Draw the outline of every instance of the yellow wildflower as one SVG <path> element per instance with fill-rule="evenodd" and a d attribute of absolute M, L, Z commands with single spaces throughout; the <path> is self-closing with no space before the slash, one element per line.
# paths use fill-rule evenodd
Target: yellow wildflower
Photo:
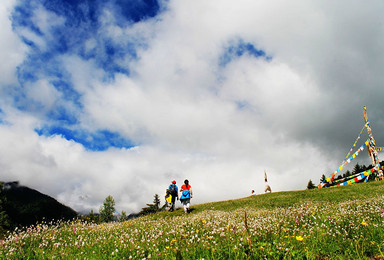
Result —
<path fill-rule="evenodd" d="M 303 237 L 301 236 L 296 236 L 296 240 L 301 241 L 303 241 Z"/>

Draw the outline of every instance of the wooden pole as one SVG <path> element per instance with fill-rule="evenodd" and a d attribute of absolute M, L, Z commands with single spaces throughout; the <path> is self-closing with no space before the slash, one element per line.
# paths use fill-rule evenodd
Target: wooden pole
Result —
<path fill-rule="evenodd" d="M 368 154 L 371 159 L 372 165 L 375 166 L 376 164 L 376 163 L 372 149 L 371 143 L 372 141 L 371 134 L 372 136 L 371 131 L 368 120 L 366 110 L 366 106 L 363 107 L 364 117 L 364 121 L 365 125 L 367 128 L 368 135 L 370 140 L 367 147 L 368 149 Z M 368 121 L 368 125 L 367 123 Z"/>
<path fill-rule="evenodd" d="M 372 164 L 375 167 L 380 165 L 380 161 L 378 157 L 378 154 L 376 148 L 375 140 L 372 133 L 372 128 L 371 130 L 370 124 L 368 120 L 366 110 L 366 106 L 364 106 L 364 118 L 367 129 L 368 134 L 369 136 L 368 153 L 371 158 Z M 380 177 L 384 174 L 383 173 L 379 166 L 378 172 Z"/>

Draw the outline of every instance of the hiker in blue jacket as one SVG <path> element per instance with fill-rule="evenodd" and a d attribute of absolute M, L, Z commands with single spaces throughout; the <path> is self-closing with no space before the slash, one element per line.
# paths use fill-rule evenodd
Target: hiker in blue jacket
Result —
<path fill-rule="evenodd" d="M 180 200 L 184 207 L 184 211 L 185 213 L 189 213 L 190 204 L 190 200 L 192 197 L 192 189 L 190 184 L 189 186 L 189 182 L 190 181 L 186 180 L 184 181 L 184 185 L 182 185 L 180 191 L 182 195 L 181 194 Z"/>
<path fill-rule="evenodd" d="M 178 194 L 178 187 L 176 186 L 176 182 L 174 179 L 171 184 L 170 184 L 168 188 L 170 193 L 172 197 L 171 203 L 169 211 L 174 211 L 175 207 L 175 200 L 176 198 L 179 199 Z"/>

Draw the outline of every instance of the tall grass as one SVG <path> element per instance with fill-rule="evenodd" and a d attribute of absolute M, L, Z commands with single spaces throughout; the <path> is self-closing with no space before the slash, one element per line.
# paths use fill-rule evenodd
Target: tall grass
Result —
<path fill-rule="evenodd" d="M 191 214 L 185 215 L 181 209 L 171 213 L 164 212 L 120 223 L 111 223 L 98 225 L 84 222 L 69 222 L 53 225 L 43 224 L 34 226 L 24 230 L 17 230 L 9 235 L 5 240 L 0 242 L 0 258 L 5 259 L 159 259 L 367 259 L 371 258 L 384 259 L 384 196 L 383 198 L 384 182 L 372 182 L 337 188 L 271 193 L 234 200 L 195 205 Z"/>

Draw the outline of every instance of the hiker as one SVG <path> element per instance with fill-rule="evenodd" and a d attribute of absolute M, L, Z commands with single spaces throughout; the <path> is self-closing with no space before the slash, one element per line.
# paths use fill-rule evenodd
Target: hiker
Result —
<path fill-rule="evenodd" d="M 265 186 L 265 192 L 269 192 L 267 191 L 271 192 L 271 189 L 268 183 L 266 181 Z"/>
<path fill-rule="evenodd" d="M 174 179 L 171 184 L 170 184 L 168 188 L 169 192 L 172 197 L 171 199 L 171 203 L 169 211 L 174 211 L 175 207 L 175 201 L 177 197 L 177 201 L 179 199 L 178 194 L 178 187 L 176 186 L 176 182 Z"/>
<path fill-rule="evenodd" d="M 256 195 L 254 190 L 251 191 L 251 196 L 252 196 Z"/>
<path fill-rule="evenodd" d="M 264 169 L 264 173 L 265 185 L 265 192 L 269 191 L 270 193 L 271 191 L 271 189 L 268 183 L 266 171 Z"/>
<path fill-rule="evenodd" d="M 182 185 L 180 190 L 181 194 L 180 200 L 184 207 L 184 211 L 185 213 L 189 213 L 190 204 L 190 200 L 192 197 L 192 189 L 190 184 L 189 186 L 189 182 L 187 179 L 183 182 L 185 183 Z"/>
<path fill-rule="evenodd" d="M 165 200 L 165 207 L 168 208 L 170 207 L 172 199 L 172 195 L 170 193 L 169 189 L 166 189 Z"/>

